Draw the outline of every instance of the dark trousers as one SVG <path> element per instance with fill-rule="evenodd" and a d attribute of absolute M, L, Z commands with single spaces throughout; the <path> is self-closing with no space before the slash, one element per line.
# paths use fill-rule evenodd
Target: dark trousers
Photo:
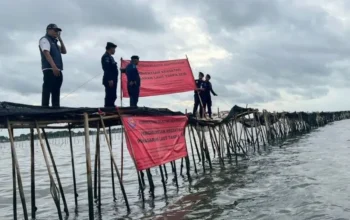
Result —
<path fill-rule="evenodd" d="M 117 98 L 117 81 L 114 81 L 113 85 L 111 88 L 108 83 L 104 83 L 105 89 L 105 98 L 104 107 L 115 107 L 115 102 Z"/>
<path fill-rule="evenodd" d="M 134 86 L 136 85 L 132 86 L 128 85 L 128 91 L 130 99 L 130 107 L 137 107 L 137 104 L 139 99 L 140 87 L 138 86 Z"/>
<path fill-rule="evenodd" d="M 196 115 L 198 108 L 199 106 L 200 117 L 204 117 L 203 112 L 203 108 L 202 108 L 200 99 L 198 95 L 194 95 L 194 103 L 193 114 Z"/>
<path fill-rule="evenodd" d="M 50 97 L 51 95 L 51 101 L 52 107 L 59 107 L 60 105 L 60 91 L 63 80 L 63 76 L 62 71 L 60 75 L 61 76 L 55 76 L 52 70 L 44 70 L 43 73 L 43 78 L 42 97 L 42 106 L 49 107 Z"/>
<path fill-rule="evenodd" d="M 207 111 L 210 118 L 212 117 L 212 102 L 211 98 L 207 98 L 204 103 L 204 109 L 208 108 L 207 109 L 209 110 Z"/>

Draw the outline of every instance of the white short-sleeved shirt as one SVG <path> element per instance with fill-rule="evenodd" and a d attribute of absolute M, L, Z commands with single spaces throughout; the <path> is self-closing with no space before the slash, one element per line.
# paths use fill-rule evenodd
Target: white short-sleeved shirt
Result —
<path fill-rule="evenodd" d="M 39 45 L 43 53 L 44 51 L 45 50 L 50 51 L 50 43 L 48 39 L 44 37 L 45 38 L 41 38 L 40 42 L 39 40 Z"/>

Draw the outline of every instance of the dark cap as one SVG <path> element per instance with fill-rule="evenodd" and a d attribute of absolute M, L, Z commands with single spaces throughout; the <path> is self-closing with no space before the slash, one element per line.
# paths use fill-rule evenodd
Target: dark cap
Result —
<path fill-rule="evenodd" d="M 131 58 L 131 60 L 138 59 L 139 59 L 139 56 L 135 55 L 134 54 Z"/>
<path fill-rule="evenodd" d="M 207 77 L 210 79 L 211 79 L 211 77 L 208 73 L 206 76 Z"/>
<path fill-rule="evenodd" d="M 107 42 L 106 49 L 107 50 L 112 48 L 116 48 L 117 46 L 117 45 L 111 42 Z"/>
<path fill-rule="evenodd" d="M 203 72 L 199 72 L 200 75 L 204 76 L 204 73 Z"/>
<path fill-rule="evenodd" d="M 50 29 L 54 29 L 60 31 L 62 31 L 61 27 L 60 29 L 56 24 L 49 24 L 46 29 L 49 30 Z"/>

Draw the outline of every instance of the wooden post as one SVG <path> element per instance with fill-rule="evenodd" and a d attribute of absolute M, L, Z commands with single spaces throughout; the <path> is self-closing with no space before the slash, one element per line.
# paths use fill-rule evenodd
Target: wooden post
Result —
<path fill-rule="evenodd" d="M 113 200 L 114 201 L 116 201 L 115 184 L 114 177 L 114 171 L 112 159 L 110 157 L 111 174 L 112 184 Z M 123 172 L 123 133 L 122 134 L 121 151 L 121 178 L 122 180 Z M 112 131 L 110 126 L 109 128 L 109 137 L 111 144 L 111 148 L 113 147 L 112 140 Z M 123 127 L 122 130 L 123 131 Z"/>
<path fill-rule="evenodd" d="M 177 189 L 178 191 L 179 188 L 177 176 L 176 161 L 175 160 L 170 163 L 173 163 L 173 166 L 174 178 Z"/>
<path fill-rule="evenodd" d="M 166 186 L 166 183 L 164 177 L 163 170 L 161 165 L 159 165 L 160 173 L 161 173 L 161 177 L 162 181 L 161 179 L 163 186 L 165 196 L 167 192 Z"/>
<path fill-rule="evenodd" d="M 89 220 L 94 220 L 94 213 L 93 196 L 92 185 L 91 166 L 91 155 L 90 150 L 89 131 L 89 117 L 87 113 L 84 113 L 84 122 L 85 142 L 85 147 L 86 159 L 87 179 L 88 195 L 89 215 Z"/>
<path fill-rule="evenodd" d="M 191 150 L 193 161 L 195 172 L 197 175 L 197 170 L 195 158 L 194 154 L 194 150 L 191 137 L 190 131 L 190 127 L 187 127 L 188 131 L 188 134 L 190 142 Z"/>
<path fill-rule="evenodd" d="M 150 188 L 149 193 L 151 194 L 152 198 L 156 197 L 154 195 L 154 187 L 155 189 L 152 176 L 150 169 L 146 169 L 146 172 L 149 183 Z"/>
<path fill-rule="evenodd" d="M 100 136 L 98 135 L 96 139 L 96 149 L 98 152 L 97 151 L 98 157 L 98 207 L 100 214 L 101 212 L 101 163 L 100 146 Z M 97 132 L 99 134 L 100 129 L 98 125 Z"/>
<path fill-rule="evenodd" d="M 204 131 L 205 127 L 200 127 L 202 128 L 202 132 L 201 132 L 202 134 L 203 148 L 204 146 L 203 150 L 205 151 L 206 157 L 209 163 L 210 170 L 212 170 L 212 165 L 210 156 L 209 149 L 205 136 L 205 132 Z"/>
<path fill-rule="evenodd" d="M 45 161 L 50 180 L 50 191 L 52 196 L 58 212 L 58 216 L 60 220 L 64 219 L 62 217 L 62 215 L 60 205 L 60 192 L 57 187 L 55 183 L 54 179 L 52 175 L 50 166 L 46 151 L 39 127 L 37 122 L 35 122 L 36 124 L 36 128 L 38 135 L 38 136 Z"/>
<path fill-rule="evenodd" d="M 72 169 L 73 181 L 74 191 L 75 207 L 76 213 L 77 211 L 78 206 L 78 202 L 77 200 L 78 196 L 76 184 L 75 167 L 74 157 L 73 146 L 72 135 L 71 128 L 69 125 L 69 139 L 70 145 L 71 157 Z"/>
<path fill-rule="evenodd" d="M 17 220 L 17 189 L 16 184 L 17 186 L 16 175 L 16 163 L 15 158 L 16 158 L 14 154 L 14 146 L 13 148 L 11 144 L 11 148 L 12 166 L 12 170 L 13 188 L 13 214 L 14 220 Z M 11 131 L 13 135 L 13 130 L 11 130 Z M 11 141 L 11 136 L 10 139 Z"/>
<path fill-rule="evenodd" d="M 69 213 L 65 197 L 62 185 L 60 179 L 56 164 L 53 156 L 49 142 L 45 131 L 43 127 L 42 130 L 45 140 L 48 151 L 51 159 L 52 165 L 53 166 L 56 177 L 56 181 L 57 180 L 60 192 L 60 194 L 62 197 L 63 202 L 64 206 L 64 211 L 68 217 L 69 215 Z"/>
<path fill-rule="evenodd" d="M 194 131 L 193 126 L 190 126 L 192 134 L 193 140 L 196 150 L 199 161 L 200 162 L 201 162 L 201 156 L 198 149 L 197 141 L 196 140 Z M 202 159 L 205 160 L 203 157 Z"/>
<path fill-rule="evenodd" d="M 125 190 L 123 183 L 122 184 L 120 175 L 119 170 L 113 156 L 112 151 L 111 143 L 108 137 L 105 126 L 104 121 L 101 115 L 100 116 L 101 123 L 105 137 L 110 153 L 113 164 L 116 171 L 117 175 L 120 185 L 121 189 L 124 199 L 125 203 L 126 203 L 127 211 L 130 212 L 130 209 L 128 201 Z"/>
<path fill-rule="evenodd" d="M 20 172 L 19 165 L 15 148 L 14 140 L 13 131 L 11 127 L 10 122 L 7 120 L 8 131 L 11 145 L 13 160 L 15 164 L 17 179 L 19 191 L 20 196 L 23 209 L 23 213 L 25 220 L 28 220 L 28 216 L 24 193 L 23 188 L 21 176 Z M 16 217 L 17 219 L 17 216 Z"/>
<path fill-rule="evenodd" d="M 32 219 L 35 219 L 36 215 L 36 211 L 37 207 L 36 208 L 35 191 L 35 153 L 34 136 L 34 130 L 32 129 L 30 129 L 31 138 L 30 138 L 31 156 L 31 213 Z"/>
<path fill-rule="evenodd" d="M 98 182 L 97 180 L 98 176 L 98 152 L 97 147 L 99 139 L 98 141 L 98 139 L 99 135 L 96 136 L 95 151 L 95 155 L 94 159 L 95 157 L 94 164 L 94 178 L 93 185 L 94 183 L 93 191 L 93 195 L 95 203 L 97 202 L 97 195 L 98 197 L 97 193 L 98 185 L 97 186 Z"/>

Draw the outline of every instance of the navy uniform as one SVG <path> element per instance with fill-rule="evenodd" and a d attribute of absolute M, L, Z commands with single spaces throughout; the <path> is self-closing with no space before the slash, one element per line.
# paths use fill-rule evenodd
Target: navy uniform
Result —
<path fill-rule="evenodd" d="M 107 107 L 115 107 L 115 102 L 117 98 L 117 93 L 118 73 L 118 67 L 113 57 L 110 53 L 106 51 L 102 56 L 101 60 L 102 68 L 104 72 L 102 83 L 105 87 L 105 102 L 104 106 Z M 110 42 L 108 42 L 106 48 L 106 50 L 107 50 L 118 47 L 116 45 Z M 108 83 L 112 80 L 113 84 L 112 86 Z"/>
<path fill-rule="evenodd" d="M 126 67 L 127 83 L 127 87 L 130 99 L 130 107 L 137 107 L 138 102 L 139 98 L 141 82 L 140 76 L 137 67 L 137 65 L 139 58 L 138 56 L 133 56 L 132 55 L 130 64 Z"/>
<path fill-rule="evenodd" d="M 203 102 L 204 109 L 208 108 L 209 119 L 210 118 L 212 118 L 212 111 L 211 107 L 212 107 L 211 93 L 215 96 L 217 96 L 217 94 L 213 91 L 211 82 L 207 81 L 206 80 L 203 84 L 205 91 L 204 89 L 203 100 L 202 98 Z"/>
<path fill-rule="evenodd" d="M 195 115 L 197 112 L 198 106 L 200 109 L 200 117 L 203 117 L 203 109 L 201 105 L 201 100 L 199 100 L 203 98 L 203 91 L 194 91 L 194 103 L 193 114 Z M 195 80 L 196 87 L 199 88 L 203 88 L 203 83 L 205 82 L 201 79 L 196 79 L 198 80 Z"/>

